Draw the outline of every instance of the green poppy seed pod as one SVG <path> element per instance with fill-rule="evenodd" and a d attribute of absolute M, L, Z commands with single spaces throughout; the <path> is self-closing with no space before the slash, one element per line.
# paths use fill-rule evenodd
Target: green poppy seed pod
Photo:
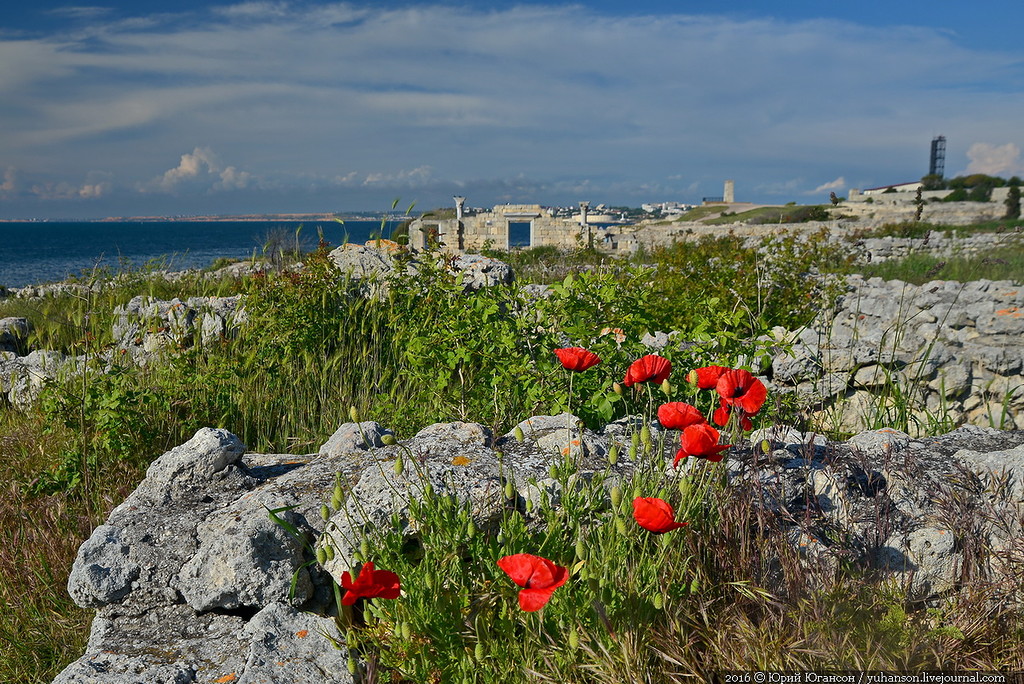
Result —
<path fill-rule="evenodd" d="M 771 451 L 771 443 L 766 439 L 761 442 L 761 448 L 764 454 L 769 454 Z"/>
<path fill-rule="evenodd" d="M 613 509 L 618 509 L 621 503 L 622 499 L 622 491 L 620 486 L 616 485 L 612 489 L 610 493 L 611 502 Z"/>
<path fill-rule="evenodd" d="M 577 539 L 575 546 L 575 551 L 576 557 L 582 560 L 586 557 L 586 548 L 582 537 Z"/>
<path fill-rule="evenodd" d="M 385 434 L 381 436 L 381 441 L 384 445 L 389 446 L 395 445 L 398 442 L 395 436 L 391 434 Z"/>
<path fill-rule="evenodd" d="M 517 425 L 514 430 L 513 433 L 514 438 L 519 442 L 523 442 L 525 438 L 524 432 L 521 427 Z"/>
<path fill-rule="evenodd" d="M 651 431 L 648 425 L 644 425 L 641 430 L 640 435 L 641 442 L 646 446 L 650 446 L 652 443 Z"/>
<path fill-rule="evenodd" d="M 628 451 L 628 454 L 630 459 L 635 461 L 637 457 L 637 445 L 631 445 Z"/>
<path fill-rule="evenodd" d="M 506 482 L 504 489 L 504 495 L 506 499 L 512 499 L 515 494 L 515 489 L 512 481 L 510 480 Z"/>
<path fill-rule="evenodd" d="M 370 557 L 370 549 L 368 544 L 366 540 L 362 540 L 360 544 L 360 552 L 365 560 Z"/>
<path fill-rule="evenodd" d="M 401 476 L 404 471 L 404 460 L 400 455 L 396 460 L 394 464 L 394 474 L 397 476 Z"/>
<path fill-rule="evenodd" d="M 631 435 L 631 446 L 635 447 L 639 446 L 640 440 L 640 434 L 634 431 Z"/>
<path fill-rule="evenodd" d="M 320 514 L 323 521 L 326 522 L 330 519 L 331 515 L 331 509 L 326 504 L 322 504 L 320 511 Z"/>
<path fill-rule="evenodd" d="M 618 459 L 619 449 L 617 445 L 612 445 L 608 453 L 608 461 L 610 465 L 615 465 Z"/>
<path fill-rule="evenodd" d="M 324 548 L 326 554 L 327 560 L 333 560 L 335 556 L 335 550 L 333 545 L 327 544 Z"/>
<path fill-rule="evenodd" d="M 411 638 L 411 624 L 407 621 L 402 621 L 400 625 L 400 632 L 403 639 L 408 640 Z"/>
<path fill-rule="evenodd" d="M 616 531 L 620 534 L 625 535 L 627 531 L 625 521 L 622 517 L 615 517 L 615 523 Z"/>
<path fill-rule="evenodd" d="M 478 642 L 475 647 L 474 652 L 474 656 L 478 662 L 483 662 L 486 656 L 485 649 L 483 643 Z"/>
<path fill-rule="evenodd" d="M 357 670 L 357 662 L 354 657 L 349 656 L 347 663 L 348 670 L 350 674 L 355 675 Z"/>
<path fill-rule="evenodd" d="M 615 394 L 622 396 L 624 392 L 622 385 L 617 382 L 613 382 L 612 388 Z"/>
<path fill-rule="evenodd" d="M 685 497 L 689 496 L 689 495 L 692 490 L 692 484 L 689 478 L 685 477 L 679 480 L 678 486 L 679 492 Z"/>
<path fill-rule="evenodd" d="M 653 604 L 655 609 L 660 610 L 664 607 L 664 600 L 663 595 L 659 592 L 654 595 L 653 600 Z"/>
<path fill-rule="evenodd" d="M 317 561 L 320 565 L 324 565 L 328 560 L 326 551 L 324 547 L 321 547 L 316 549 L 316 557 Z"/>
<path fill-rule="evenodd" d="M 355 423 L 360 423 L 359 418 L 358 411 L 354 405 L 349 408 L 349 416 L 351 421 Z"/>
<path fill-rule="evenodd" d="M 661 383 L 661 392 L 668 398 L 671 394 L 672 388 L 670 383 L 667 378 Z"/>
<path fill-rule="evenodd" d="M 580 641 L 578 632 L 574 629 L 569 631 L 568 638 L 568 643 L 571 649 L 575 650 L 579 648 Z"/>

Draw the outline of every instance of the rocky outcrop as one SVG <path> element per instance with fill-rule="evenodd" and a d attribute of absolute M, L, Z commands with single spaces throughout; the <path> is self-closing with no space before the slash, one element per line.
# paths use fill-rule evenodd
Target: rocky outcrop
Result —
<path fill-rule="evenodd" d="M 835 310 L 824 312 L 812 326 L 796 332 L 777 330 L 774 337 L 793 345 L 786 351 L 778 351 L 766 372 L 778 390 L 797 392 L 825 423 L 847 432 L 856 432 L 898 411 L 909 411 L 908 420 L 920 430 L 934 430 L 936 425 L 978 424 L 1006 428 L 1022 427 L 1024 411 L 1024 288 L 1010 281 L 934 281 L 918 286 L 901 282 L 851 276 L 847 294 L 841 297 Z"/>
<path fill-rule="evenodd" d="M 422 260 L 435 260 L 442 257 L 433 253 L 408 253 L 404 248 L 389 240 L 368 241 L 365 245 L 345 244 L 332 251 L 329 256 L 341 272 L 354 280 L 368 283 L 375 280 L 374 287 L 370 290 L 375 292 L 386 285 L 386 278 L 399 273 L 414 274 L 421 268 Z M 448 273 L 461 277 L 463 286 L 467 291 L 513 282 L 514 275 L 509 265 L 497 259 L 477 254 L 460 254 L 441 258 L 443 266 Z"/>
<path fill-rule="evenodd" d="M 962 237 L 949 233 L 934 231 L 925 237 L 918 238 L 886 237 L 866 237 L 855 241 L 855 246 L 863 253 L 865 261 L 880 262 L 896 259 L 904 259 L 910 256 L 925 254 L 939 258 L 968 257 L 979 253 L 1001 248 L 1024 246 L 1024 234 L 1019 231 L 1008 233 L 977 233 Z"/>
<path fill-rule="evenodd" d="M 330 577 L 353 567 L 360 540 L 396 525 L 411 540 L 421 532 L 409 504 L 429 490 L 459 503 L 485 534 L 503 509 L 513 508 L 529 518 L 527 501 L 559 503 L 561 490 L 600 472 L 608 489 L 631 475 L 634 465 L 626 449 L 611 467 L 607 454 L 613 444 L 627 445 L 639 421 L 626 418 L 595 432 L 579 429 L 574 415 L 532 417 L 497 439 L 483 426 L 471 423 L 436 424 L 397 444 L 377 423 L 346 424 L 313 456 L 249 454 L 237 438 L 223 430 L 206 429 L 154 461 L 145 479 L 81 547 L 67 586 L 77 604 L 97 609 L 86 653 L 56 678 L 58 684 L 152 682 L 350 682 L 347 651 L 335 648 L 329 636 L 337 635 Z M 955 590 L 969 577 L 993 577 L 1020 560 L 1020 513 L 1024 498 L 1024 433 L 969 427 L 920 441 L 896 430 L 867 431 L 839 444 L 782 426 L 753 433 L 750 448 L 733 448 L 724 464 L 731 483 L 761 488 L 757 499 L 774 512 L 809 567 L 820 569 L 850 561 L 902 581 L 910 599 L 927 600 Z M 349 493 L 326 520 L 319 514 L 340 480 Z M 552 478 L 551 467 L 570 455 L 577 469 L 568 480 Z M 330 544 L 334 556 L 322 565 L 313 562 L 315 549 Z"/>
<path fill-rule="evenodd" d="M 188 346 L 195 342 L 209 343 L 222 339 L 233 337 L 246 318 L 241 296 L 219 297 L 193 297 L 185 299 L 160 300 L 147 296 L 140 295 L 132 298 L 127 304 L 117 307 L 113 314 L 118 318 L 113 327 L 113 335 L 118 347 L 126 349 L 141 349 L 147 352 L 155 352 L 166 347 L 179 345 Z"/>

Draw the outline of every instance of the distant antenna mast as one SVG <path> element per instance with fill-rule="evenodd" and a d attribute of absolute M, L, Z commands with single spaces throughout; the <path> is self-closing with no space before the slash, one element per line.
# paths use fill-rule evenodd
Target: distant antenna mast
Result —
<path fill-rule="evenodd" d="M 945 156 L 946 140 L 944 136 L 938 136 L 932 139 L 929 171 L 929 175 L 934 175 L 942 178 L 944 175 L 944 162 Z"/>

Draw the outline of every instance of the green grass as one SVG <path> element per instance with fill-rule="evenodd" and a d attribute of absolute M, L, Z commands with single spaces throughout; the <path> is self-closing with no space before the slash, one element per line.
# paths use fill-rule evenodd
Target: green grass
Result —
<path fill-rule="evenodd" d="M 880 277 L 887 280 L 901 280 L 918 285 L 934 280 L 950 280 L 964 282 L 979 280 L 1012 280 L 1020 282 L 1024 274 L 1024 247 L 1004 247 L 967 255 L 942 258 L 926 254 L 915 254 L 901 260 L 891 260 L 864 265 L 858 269 L 865 277 Z"/>

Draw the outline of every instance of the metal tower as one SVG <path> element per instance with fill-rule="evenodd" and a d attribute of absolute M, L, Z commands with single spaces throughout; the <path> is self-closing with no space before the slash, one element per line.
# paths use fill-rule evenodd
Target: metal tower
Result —
<path fill-rule="evenodd" d="M 940 178 L 944 176 L 944 160 L 945 156 L 946 140 L 944 136 L 938 136 L 932 139 L 929 171 L 929 175 L 936 175 Z"/>

